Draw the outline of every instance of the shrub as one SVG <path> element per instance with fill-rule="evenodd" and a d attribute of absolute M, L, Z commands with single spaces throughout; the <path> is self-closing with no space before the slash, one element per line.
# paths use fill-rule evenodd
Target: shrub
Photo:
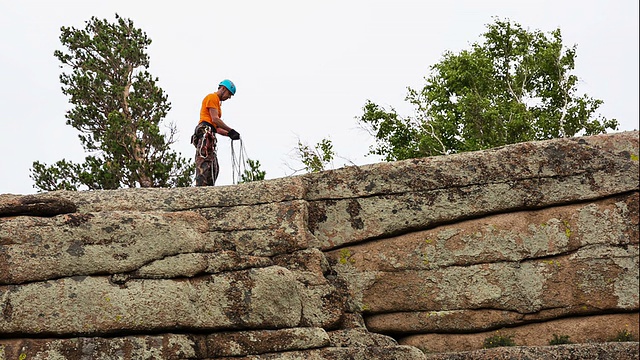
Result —
<path fill-rule="evenodd" d="M 498 333 L 498 334 L 485 338 L 484 343 L 484 348 L 490 348 L 510 346 L 514 346 L 516 345 L 513 339 L 513 335 L 502 335 Z"/>
<path fill-rule="evenodd" d="M 553 334 L 553 339 L 549 341 L 549 345 L 556 345 L 567 344 L 571 344 L 573 343 L 569 340 L 569 336 L 567 335 L 561 335 Z"/>
<path fill-rule="evenodd" d="M 632 333 L 627 330 L 628 329 L 623 329 L 617 333 L 616 337 L 611 340 L 613 342 L 629 342 L 636 341 Z"/>

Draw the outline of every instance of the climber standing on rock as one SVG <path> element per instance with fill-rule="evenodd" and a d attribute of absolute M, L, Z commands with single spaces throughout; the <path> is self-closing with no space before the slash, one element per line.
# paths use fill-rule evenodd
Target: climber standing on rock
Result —
<path fill-rule="evenodd" d="M 225 79 L 219 83 L 217 91 L 208 95 L 203 99 L 200 114 L 200 119 L 191 138 L 191 142 L 196 148 L 195 162 L 196 168 L 196 186 L 213 186 L 219 174 L 219 166 L 217 156 L 217 144 L 216 133 L 227 136 L 233 140 L 240 140 L 240 135 L 238 132 L 227 125 L 222 119 L 221 102 L 227 100 L 236 94 L 236 87 L 232 81 Z"/>

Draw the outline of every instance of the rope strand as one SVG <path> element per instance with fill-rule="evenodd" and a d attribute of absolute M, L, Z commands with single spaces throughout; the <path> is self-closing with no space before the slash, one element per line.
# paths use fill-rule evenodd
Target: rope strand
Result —
<path fill-rule="evenodd" d="M 231 144 L 232 168 L 232 178 L 233 184 L 238 184 L 241 179 L 242 175 L 246 170 L 246 164 L 248 157 L 242 139 L 240 139 L 240 147 L 239 152 L 236 156 L 234 145 L 233 146 L 234 141 L 232 139 Z"/>

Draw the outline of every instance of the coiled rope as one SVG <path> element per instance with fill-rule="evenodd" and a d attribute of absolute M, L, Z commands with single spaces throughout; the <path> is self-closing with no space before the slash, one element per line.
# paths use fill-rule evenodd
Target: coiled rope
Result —
<path fill-rule="evenodd" d="M 247 170 L 246 166 L 248 157 L 242 139 L 239 139 L 240 144 L 240 148 L 238 154 L 236 154 L 234 146 L 235 139 L 231 141 L 232 170 L 232 176 L 233 184 L 238 184 L 242 177 L 242 176 Z"/>

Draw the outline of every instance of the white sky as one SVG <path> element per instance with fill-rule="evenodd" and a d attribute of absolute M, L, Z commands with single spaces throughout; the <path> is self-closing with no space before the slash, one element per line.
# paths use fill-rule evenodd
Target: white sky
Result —
<path fill-rule="evenodd" d="M 554 0 L 522 1 L 504 0 L 394 1 L 360 0 L 288 1 L 284 0 L 226 1 L 102 1 L 0 0 L 0 193 L 28 194 L 35 193 L 29 171 L 35 160 L 51 165 L 62 158 L 83 163 L 85 155 L 75 129 L 65 124 L 65 113 L 70 105 L 60 89 L 59 76 L 62 70 L 52 52 L 62 48 L 59 39 L 61 25 L 82 28 L 91 16 L 115 21 L 114 13 L 129 18 L 154 41 L 148 50 L 151 62 L 150 71 L 169 98 L 173 107 L 165 121 L 174 121 L 180 132 L 178 141 L 172 149 L 191 159 L 195 150 L 188 140 L 198 120 L 201 101 L 224 77 L 234 81 L 238 89 L 235 97 L 223 103 L 223 119 L 241 134 L 249 158 L 259 160 L 269 179 L 291 175 L 294 167 L 302 167 L 294 158 L 298 138 L 312 146 L 324 138 L 330 138 L 339 157 L 333 163 L 335 169 L 349 162 L 359 165 L 380 161 L 374 156 L 365 156 L 374 140 L 355 122 L 367 98 L 386 107 L 394 106 L 401 115 L 411 115 L 412 108 L 404 101 L 407 87 L 421 89 L 430 66 L 438 62 L 445 51 L 459 52 L 478 40 L 494 16 L 520 23 L 525 28 L 548 32 L 560 27 L 565 46 L 577 45 L 576 75 L 581 79 L 578 95 L 586 93 L 605 102 L 598 111 L 605 117 L 618 119 L 622 130 L 638 130 L 639 109 L 638 0 Z M 221 172 L 217 185 L 232 184 L 230 140 L 220 136 L 219 149 Z"/>

